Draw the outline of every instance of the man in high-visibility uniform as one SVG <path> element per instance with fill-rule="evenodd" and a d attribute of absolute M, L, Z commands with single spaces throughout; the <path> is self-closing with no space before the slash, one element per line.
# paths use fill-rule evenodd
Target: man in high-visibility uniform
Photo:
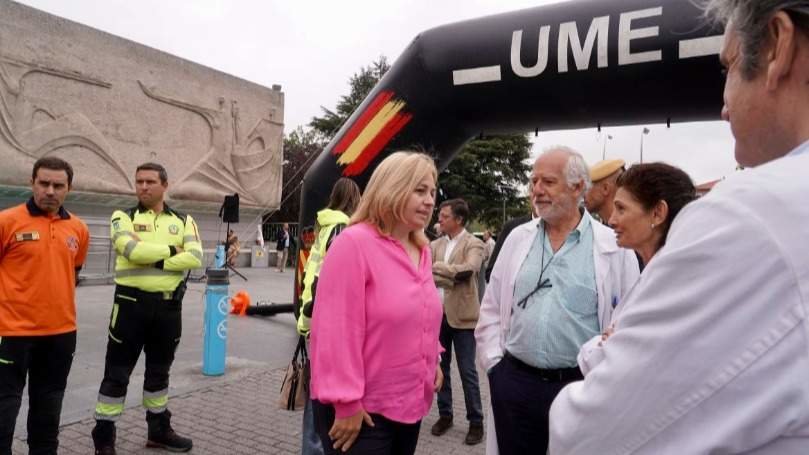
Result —
<path fill-rule="evenodd" d="M 56 157 L 48 156 L 34 163 L 31 182 L 33 195 L 27 202 L 0 212 L 0 455 L 10 454 L 15 426 L 27 378 L 28 396 L 27 442 L 31 454 L 56 454 L 58 447 L 58 430 L 62 403 L 76 345 L 76 324 L 75 289 L 78 273 L 86 258 L 89 241 L 88 228 L 81 219 L 64 209 L 62 204 L 72 186 L 73 170 L 70 164 Z"/>
<path fill-rule="evenodd" d="M 148 427 L 147 445 L 181 453 L 191 449 L 192 441 L 175 433 L 170 424 L 171 415 L 167 408 L 168 400 L 169 371 L 181 336 L 181 308 L 185 271 L 202 266 L 202 249 L 198 229 L 193 219 L 170 208 L 163 200 L 168 184 L 166 171 L 160 164 L 146 163 L 136 169 L 136 188 L 139 205 L 133 209 L 115 211 L 111 218 L 111 236 L 116 252 L 114 303 L 110 320 L 104 375 L 95 410 L 96 425 L 92 435 L 97 455 L 115 454 L 115 421 L 123 411 L 129 378 L 141 352 L 145 352 L 145 371 L 143 399 Z"/>

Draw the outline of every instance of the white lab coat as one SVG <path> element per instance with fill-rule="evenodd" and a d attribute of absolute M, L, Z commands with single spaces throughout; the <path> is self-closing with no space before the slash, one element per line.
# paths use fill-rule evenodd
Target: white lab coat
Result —
<path fill-rule="evenodd" d="M 505 343 L 510 327 L 514 287 L 517 274 L 530 249 L 537 231 L 537 223 L 541 220 L 535 219 L 517 227 L 510 233 L 503 246 L 495 264 L 481 306 L 479 319 L 475 331 L 478 362 L 484 371 L 489 371 L 503 356 Z M 610 323 L 613 306 L 619 302 L 622 296 L 637 279 L 639 274 L 639 266 L 634 252 L 620 248 L 616 244 L 614 232 L 609 228 L 593 220 L 593 243 L 594 267 L 598 300 L 598 316 L 600 327 L 604 328 Z M 496 435 L 490 405 L 487 417 L 487 455 L 497 455 Z"/>
<path fill-rule="evenodd" d="M 603 344 L 603 360 L 581 381 L 568 385 L 557 397 L 550 412 L 550 455 L 673 454 L 751 454 L 804 455 L 809 453 L 809 324 L 806 319 L 809 303 L 809 153 L 794 154 L 737 174 L 716 186 L 710 194 L 686 207 L 673 223 L 667 243 L 645 270 L 642 282 L 629 295 L 615 319 L 615 333 Z"/>

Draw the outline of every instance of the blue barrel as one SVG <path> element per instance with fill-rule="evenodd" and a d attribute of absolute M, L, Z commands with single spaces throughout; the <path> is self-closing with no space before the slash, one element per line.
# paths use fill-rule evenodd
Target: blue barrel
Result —
<path fill-rule="evenodd" d="M 215 268 L 208 268 L 206 272 L 207 278 L 204 321 L 203 362 L 202 371 L 204 375 L 211 376 L 223 375 L 225 371 L 227 328 L 227 316 L 229 312 L 229 303 L 228 288 L 229 282 L 227 269 Z"/>
<path fill-rule="evenodd" d="M 215 251 L 214 260 L 214 266 L 217 268 L 224 268 L 226 259 L 226 253 L 224 244 L 218 244 Z"/>

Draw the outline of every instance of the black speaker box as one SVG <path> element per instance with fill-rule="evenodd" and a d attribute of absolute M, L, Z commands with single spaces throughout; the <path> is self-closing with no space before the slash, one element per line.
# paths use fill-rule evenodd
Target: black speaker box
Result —
<path fill-rule="evenodd" d="M 225 196 L 224 201 L 220 209 L 219 215 L 222 219 L 223 222 L 230 223 L 239 223 L 239 195 L 237 194 Z"/>

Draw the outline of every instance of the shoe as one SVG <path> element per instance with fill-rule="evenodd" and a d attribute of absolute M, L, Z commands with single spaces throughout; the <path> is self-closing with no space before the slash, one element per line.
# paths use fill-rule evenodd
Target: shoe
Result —
<path fill-rule="evenodd" d="M 436 436 L 440 436 L 446 433 L 453 425 L 453 416 L 440 416 L 437 422 L 432 426 L 431 433 Z"/>
<path fill-rule="evenodd" d="M 160 413 L 147 412 L 148 436 L 146 447 L 153 448 L 161 448 L 173 452 L 187 452 L 191 450 L 193 446 L 191 439 L 180 436 L 173 430 L 170 424 L 171 414 L 168 410 Z"/>
<path fill-rule="evenodd" d="M 94 428 L 91 433 L 93 440 L 95 451 L 94 450 L 95 455 L 116 455 L 115 445 L 116 431 L 114 423 L 115 422 L 103 420 L 97 420 Z"/>
<path fill-rule="evenodd" d="M 475 445 L 480 443 L 483 439 L 483 427 L 482 423 L 470 423 L 468 431 L 465 438 L 465 444 L 470 445 Z"/>

